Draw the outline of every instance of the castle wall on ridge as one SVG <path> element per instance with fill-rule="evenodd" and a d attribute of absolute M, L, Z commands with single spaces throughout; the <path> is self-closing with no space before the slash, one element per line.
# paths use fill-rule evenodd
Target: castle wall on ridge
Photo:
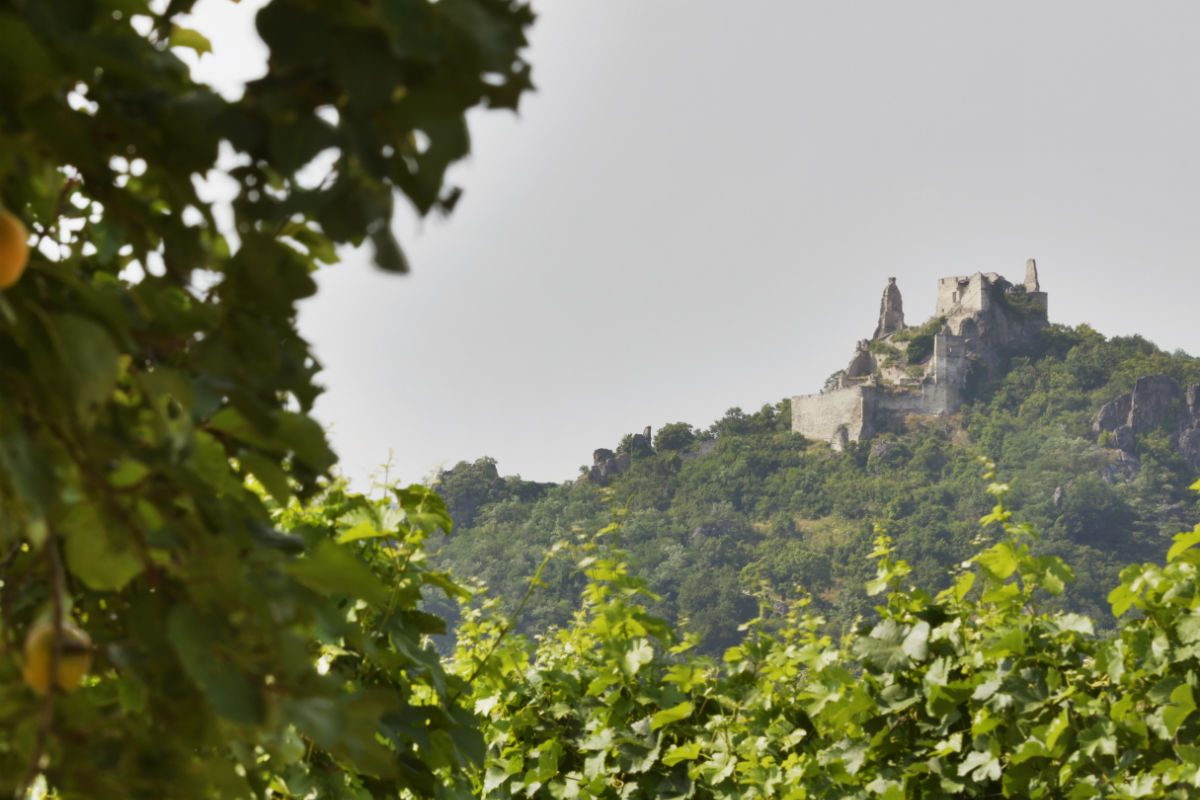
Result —
<path fill-rule="evenodd" d="M 839 447 L 846 442 L 869 437 L 874 430 L 864 430 L 864 419 L 870 413 L 864 414 L 864 402 L 865 390 L 874 387 L 851 386 L 844 388 L 831 390 L 816 395 L 798 396 L 792 398 L 793 429 L 807 437 L 833 443 Z"/>
<path fill-rule="evenodd" d="M 977 367 L 992 371 L 1000 361 L 998 354 L 1004 346 L 1031 341 L 1045 325 L 1046 293 L 1041 291 L 1034 259 L 1027 262 L 1025 283 L 1013 285 L 995 272 L 939 278 L 936 318 L 945 318 L 939 330 L 933 332 L 934 320 L 918 329 L 904 326 L 900 291 L 891 277 L 881 303 L 880 320 L 872 339 L 860 341 L 848 368 L 836 375 L 830 387 L 818 394 L 792 397 L 792 429 L 809 438 L 825 441 L 840 450 L 847 442 L 869 438 L 880 430 L 901 423 L 909 415 L 936 416 L 954 413 L 960 408 L 971 373 Z M 928 336 L 921 351 L 911 350 L 920 338 Z"/>

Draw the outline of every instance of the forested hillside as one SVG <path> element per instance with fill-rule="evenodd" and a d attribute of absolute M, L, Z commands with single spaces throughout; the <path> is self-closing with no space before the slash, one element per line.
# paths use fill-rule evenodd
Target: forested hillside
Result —
<path fill-rule="evenodd" d="M 1126 563 L 1163 557 L 1173 535 L 1200 520 L 1200 507 L 1187 487 L 1196 478 L 1178 450 L 1175 410 L 1116 450 L 1111 433 L 1092 428 L 1098 411 L 1145 376 L 1168 375 L 1182 387 L 1200 382 L 1200 361 L 1181 352 L 1168 354 L 1138 336 L 1107 339 L 1088 327 L 1050 326 L 1034 346 L 1008 353 L 999 378 L 975 386 L 962 412 L 947 418 L 918 418 L 839 453 L 791 432 L 788 400 L 749 414 L 734 408 L 706 429 L 676 422 L 656 429 L 652 440 L 628 435 L 615 449 L 624 471 L 597 478 L 596 469 L 556 486 L 500 476 L 497 463 L 487 457 L 446 470 L 436 485 L 456 521 L 455 535 L 443 541 L 435 561 L 461 577 L 479 579 L 511 609 L 520 600 L 545 551 L 559 541 L 575 543 L 614 520 L 620 523 L 612 539 L 631 556 L 632 567 L 662 599 L 653 612 L 700 636 L 704 651 L 718 652 L 742 639 L 737 626 L 755 615 L 761 600 L 779 605 L 807 594 L 835 629 L 873 606 L 863 588 L 875 569 L 868 554 L 880 529 L 893 538 L 899 555 L 913 565 L 915 583 L 934 590 L 947 584 L 950 568 L 977 551 L 978 521 L 992 507 L 979 478 L 979 458 L 992 459 L 1011 484 L 1011 504 L 1043 534 L 1033 553 L 1058 555 L 1074 568 L 1077 579 L 1054 605 L 1086 613 L 1102 627 L 1114 624 L 1106 597 Z M 584 578 L 568 553 L 550 560 L 519 618 L 519 629 L 532 634 L 565 622 L 577 605 Z M 447 602 L 436 611 L 453 618 L 456 612 Z"/>

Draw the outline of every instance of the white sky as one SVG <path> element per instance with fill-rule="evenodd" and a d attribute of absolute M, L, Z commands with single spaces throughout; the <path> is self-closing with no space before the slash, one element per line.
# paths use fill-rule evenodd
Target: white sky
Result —
<path fill-rule="evenodd" d="M 493 455 L 502 473 L 555 481 L 573 479 L 596 447 L 613 447 L 626 432 L 681 420 L 704 428 L 735 404 L 749 411 L 792 394 L 815 392 L 875 327 L 881 292 L 889 276 L 897 276 L 909 325 L 933 315 L 938 277 L 992 270 L 1021 281 L 1026 257 L 1036 257 L 1053 322 L 1088 323 L 1108 336 L 1139 333 L 1165 348 L 1199 352 L 1194 314 L 1200 287 L 1200 4 L 1189 2 L 800 2 L 796 0 L 534 0 L 539 15 L 530 52 L 538 92 L 525 98 L 520 115 L 488 113 L 473 117 L 474 156 L 453 175 L 467 192 L 450 219 L 396 221 L 415 272 L 406 278 L 379 274 L 362 252 L 319 274 L 320 294 L 302 307 L 301 326 L 325 366 L 326 393 L 316 406 L 350 477 L 360 484 L 392 455 L 391 478 L 420 481 L 441 465 Z M 263 55 L 252 28 L 253 1 L 202 0 L 194 26 L 211 33 L 217 53 L 201 60 L 198 76 L 235 90 L 238 78 L 260 74 Z"/>

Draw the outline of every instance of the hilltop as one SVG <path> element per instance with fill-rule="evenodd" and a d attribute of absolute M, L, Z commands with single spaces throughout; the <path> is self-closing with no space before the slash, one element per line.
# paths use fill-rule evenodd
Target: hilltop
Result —
<path fill-rule="evenodd" d="M 1043 532 L 1036 551 L 1062 556 L 1078 578 L 1053 605 L 1089 613 L 1102 626 L 1113 622 L 1105 597 L 1125 563 L 1159 558 L 1175 533 L 1200 521 L 1200 506 L 1186 490 L 1200 468 L 1200 361 L 1182 352 L 1167 353 L 1139 336 L 1107 338 L 1084 324 L 1071 329 L 1041 320 L 1033 332 L 992 344 L 985 367 L 972 369 L 955 408 L 931 415 L 910 414 L 873 427 L 868 437 L 823 440 L 794 431 L 795 401 L 786 399 L 749 414 L 736 408 L 704 429 L 680 421 L 626 436 L 612 448 L 599 448 L 577 478 L 550 485 L 503 476 L 492 459 L 461 463 L 441 475 L 435 488 L 446 498 L 457 525 L 435 559 L 459 575 L 480 578 L 510 605 L 520 598 L 545 549 L 558 541 L 574 541 L 618 520 L 615 540 L 662 599 L 655 612 L 701 635 L 712 652 L 738 640 L 737 625 L 756 614 L 760 602 L 781 603 L 806 593 L 835 626 L 872 609 L 863 587 L 874 568 L 868 556 L 876 529 L 888 531 L 922 587 L 942 586 L 949 567 L 974 553 L 980 518 L 992 508 L 980 476 L 979 457 L 993 458 L 1019 515 Z M 583 580 L 568 556 L 550 563 L 520 620 L 524 632 L 539 632 L 570 617 Z M 871 340 L 894 342 L 903 325 Z"/>

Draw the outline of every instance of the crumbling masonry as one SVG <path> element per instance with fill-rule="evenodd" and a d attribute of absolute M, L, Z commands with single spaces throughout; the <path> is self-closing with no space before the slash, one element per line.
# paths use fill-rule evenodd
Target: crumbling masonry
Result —
<path fill-rule="evenodd" d="M 920 327 L 905 326 L 901 295 L 894 278 L 890 278 L 882 297 L 878 324 L 872 339 L 860 341 L 848 367 L 833 376 L 822 393 L 792 397 L 793 430 L 809 438 L 827 441 L 836 449 L 899 423 L 909 415 L 935 416 L 953 413 L 961 406 L 970 376 L 975 371 L 994 372 L 1003 348 L 1031 341 L 1046 324 L 1047 294 L 1041 290 L 1034 259 L 1026 262 L 1025 282 L 1015 285 L 994 272 L 939 279 L 935 317 Z"/>

